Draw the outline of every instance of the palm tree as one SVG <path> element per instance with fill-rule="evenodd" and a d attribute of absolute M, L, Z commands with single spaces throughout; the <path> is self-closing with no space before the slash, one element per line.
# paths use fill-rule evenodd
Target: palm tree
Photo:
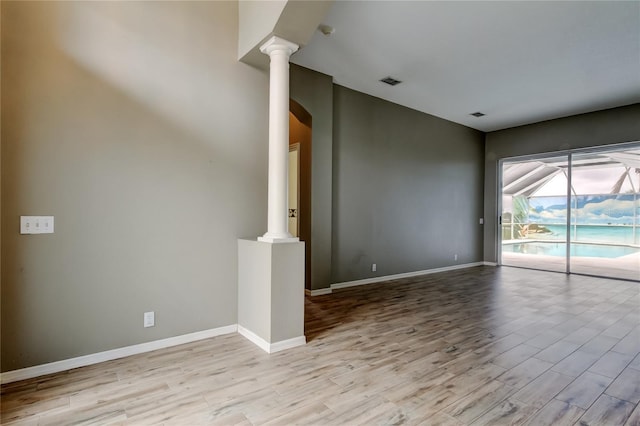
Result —
<path fill-rule="evenodd" d="M 512 239 L 516 235 L 523 236 L 525 230 L 528 222 L 529 202 L 525 196 L 520 195 L 512 198 L 512 208 L 513 212 L 512 216 L 513 232 Z"/>
<path fill-rule="evenodd" d="M 613 186 L 611 190 L 611 194 L 619 194 L 621 190 L 623 183 L 628 176 L 630 180 L 631 178 L 629 172 L 631 168 L 630 167 L 626 167 L 624 172 L 621 175 Z M 638 174 L 640 179 L 640 168 L 634 168 L 635 174 Z M 639 178 L 639 183 L 637 187 L 636 186 L 636 191 L 637 193 L 640 187 L 640 180 Z"/>

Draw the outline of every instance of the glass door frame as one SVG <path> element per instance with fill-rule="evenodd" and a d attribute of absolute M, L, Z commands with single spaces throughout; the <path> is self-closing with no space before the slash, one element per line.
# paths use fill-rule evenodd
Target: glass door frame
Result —
<path fill-rule="evenodd" d="M 497 189 L 496 198 L 497 202 L 496 229 L 495 241 L 497 266 L 510 266 L 502 264 L 502 215 L 503 204 L 502 200 L 503 192 L 503 169 L 505 164 L 530 161 L 542 160 L 552 158 L 567 157 L 567 191 L 566 196 L 567 208 L 566 231 L 566 250 L 565 259 L 566 269 L 565 274 L 570 274 L 591 276 L 603 278 L 629 280 L 625 278 L 587 274 L 571 271 L 571 244 L 572 196 L 572 182 L 573 156 L 578 154 L 601 153 L 619 150 L 632 149 L 636 149 L 640 148 L 640 141 L 634 141 L 593 147 L 573 149 L 502 158 L 497 161 Z M 550 271 L 542 268 L 528 268 L 521 266 L 511 266 L 525 269 L 532 269 L 546 271 Z"/>
<path fill-rule="evenodd" d="M 560 273 L 570 274 L 570 240 L 571 204 L 571 156 L 576 150 L 570 150 L 568 151 L 561 151 L 512 157 L 508 157 L 498 160 L 498 169 L 497 174 L 498 178 L 497 191 L 497 227 L 496 244 L 497 266 L 505 266 L 516 267 L 524 269 L 532 269 Z M 561 158 L 566 156 L 567 168 L 567 197 L 566 201 L 567 205 L 566 233 L 565 240 L 567 249 L 565 256 L 565 271 L 563 272 L 556 270 L 545 269 L 541 268 L 529 268 L 524 266 L 506 265 L 502 264 L 502 213 L 503 205 L 502 201 L 503 185 L 503 170 L 505 164 L 526 162 L 540 160 L 547 160 L 553 158 Z"/>

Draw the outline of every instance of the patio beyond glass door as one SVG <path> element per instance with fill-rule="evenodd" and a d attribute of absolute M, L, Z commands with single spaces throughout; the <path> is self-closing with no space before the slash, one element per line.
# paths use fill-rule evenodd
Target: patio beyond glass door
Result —
<path fill-rule="evenodd" d="M 500 263 L 504 265 L 616 278 L 640 280 L 640 145 L 623 148 L 603 149 L 524 161 L 503 161 L 501 168 L 502 177 L 501 198 L 502 203 L 501 226 Z"/>
<path fill-rule="evenodd" d="M 532 161 L 504 163 L 502 167 L 502 220 L 501 265 L 515 266 L 561 272 L 567 272 L 567 184 L 568 156 L 563 156 Z"/>

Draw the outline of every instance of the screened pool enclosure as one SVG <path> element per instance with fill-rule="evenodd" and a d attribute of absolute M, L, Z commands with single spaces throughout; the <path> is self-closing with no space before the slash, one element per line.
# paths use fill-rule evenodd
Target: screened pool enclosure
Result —
<path fill-rule="evenodd" d="M 502 190 L 501 235 L 501 264 L 611 277 L 640 280 L 640 146 L 636 145 L 622 149 L 580 152 L 559 156 L 530 159 L 523 161 L 503 161 L 501 168 Z"/>

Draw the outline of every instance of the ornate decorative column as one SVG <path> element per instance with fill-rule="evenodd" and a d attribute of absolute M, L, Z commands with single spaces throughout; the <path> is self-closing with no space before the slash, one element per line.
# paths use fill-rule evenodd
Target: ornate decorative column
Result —
<path fill-rule="evenodd" d="M 273 36 L 259 49 L 270 56 L 268 206 L 268 228 L 264 236 L 254 239 L 238 239 L 238 332 L 267 352 L 272 353 L 305 344 L 304 327 L 304 307 L 305 245 L 288 233 L 288 163 L 289 141 L 289 56 L 299 48 L 295 43 Z"/>
<path fill-rule="evenodd" d="M 260 47 L 260 51 L 270 56 L 269 123 L 269 154 L 268 177 L 268 228 L 264 236 L 258 238 L 259 241 L 276 243 L 281 242 L 294 242 L 300 239 L 292 237 L 288 230 L 288 156 L 289 134 L 289 56 L 298 50 L 298 45 L 278 37 L 274 36 Z"/>

